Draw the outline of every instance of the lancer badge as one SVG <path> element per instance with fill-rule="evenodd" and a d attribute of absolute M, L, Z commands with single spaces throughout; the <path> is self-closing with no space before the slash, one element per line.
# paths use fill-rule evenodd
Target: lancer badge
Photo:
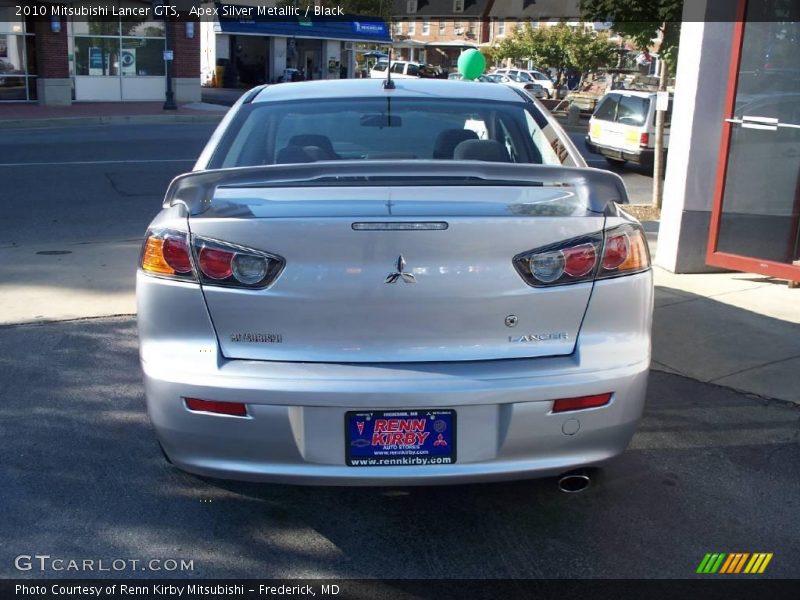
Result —
<path fill-rule="evenodd" d="M 397 260 L 396 267 L 396 271 L 388 274 L 385 280 L 385 284 L 393 284 L 401 278 L 403 282 L 412 284 L 416 283 L 415 276 L 409 272 L 405 272 L 406 263 L 404 257 L 400 255 Z"/>

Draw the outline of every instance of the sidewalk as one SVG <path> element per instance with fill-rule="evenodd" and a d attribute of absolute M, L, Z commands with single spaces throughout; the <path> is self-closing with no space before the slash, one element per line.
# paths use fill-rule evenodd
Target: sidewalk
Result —
<path fill-rule="evenodd" d="M 179 105 L 178 110 L 163 110 L 163 102 L 91 102 L 89 103 L 75 103 L 69 106 L 43 106 L 35 104 L 0 104 L 0 129 L 98 125 L 107 124 L 190 123 L 218 122 L 226 111 L 226 107 L 202 102 Z"/>
<path fill-rule="evenodd" d="M 764 397 L 800 403 L 800 387 L 797 374 L 800 366 L 800 289 L 789 289 L 785 282 L 743 273 L 676 275 L 655 267 L 656 296 L 653 335 L 653 368 Z M 26 322 L 40 322 L 135 314 L 134 278 L 140 245 L 139 239 L 114 242 L 0 248 L 0 326 Z"/>

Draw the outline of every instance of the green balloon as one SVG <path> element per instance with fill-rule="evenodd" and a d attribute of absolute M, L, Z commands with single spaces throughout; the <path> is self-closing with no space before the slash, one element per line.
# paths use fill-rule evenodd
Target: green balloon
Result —
<path fill-rule="evenodd" d="M 469 49 L 461 54 L 458 60 L 457 66 L 459 71 L 465 80 L 472 80 L 476 79 L 483 74 L 486 65 L 484 57 L 481 52 L 475 49 Z"/>

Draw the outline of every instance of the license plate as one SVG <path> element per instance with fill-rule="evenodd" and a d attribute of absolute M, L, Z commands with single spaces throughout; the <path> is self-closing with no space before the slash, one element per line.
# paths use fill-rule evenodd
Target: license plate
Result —
<path fill-rule="evenodd" d="M 346 464 L 353 467 L 370 466 L 421 466 L 451 464 L 456 463 L 456 414 L 455 410 L 422 409 L 418 410 L 388 411 L 353 411 L 345 413 Z"/>

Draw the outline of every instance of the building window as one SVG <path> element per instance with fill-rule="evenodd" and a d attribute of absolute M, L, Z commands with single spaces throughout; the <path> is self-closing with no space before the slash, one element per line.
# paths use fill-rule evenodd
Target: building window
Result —
<path fill-rule="evenodd" d="M 36 84 L 35 39 L 33 33 L 27 33 L 32 28 L 32 24 L 15 15 L 16 10 L 12 7 L 0 7 L 0 101 L 31 101 L 36 99 Z"/>
<path fill-rule="evenodd" d="M 446 21 L 442 20 L 440 20 L 438 25 L 438 29 L 439 35 L 444 35 L 446 31 Z"/>
<path fill-rule="evenodd" d="M 403 29 L 403 25 L 402 21 L 399 20 L 394 23 L 394 32 L 397 36 L 398 35 L 402 34 Z"/>
<path fill-rule="evenodd" d="M 415 20 L 412 19 L 408 21 L 408 35 L 414 35 L 416 27 L 415 26 Z"/>
<path fill-rule="evenodd" d="M 427 19 L 427 18 L 423 20 L 421 33 L 426 36 L 430 34 L 430 19 Z"/>
<path fill-rule="evenodd" d="M 165 30 L 163 21 L 155 21 L 144 18 L 124 17 L 111 20 L 106 17 L 90 17 L 73 20 L 71 24 L 70 53 L 73 57 L 71 71 L 74 76 L 104 76 L 119 77 L 156 76 L 163 77 L 165 73 L 165 64 L 163 54 L 165 47 Z"/>
<path fill-rule="evenodd" d="M 474 38 L 476 29 L 475 21 L 469 21 L 468 24 L 468 35 Z"/>
<path fill-rule="evenodd" d="M 418 4 L 417 0 L 407 0 L 407 13 L 412 14 L 417 12 L 418 8 Z"/>
<path fill-rule="evenodd" d="M 516 29 L 519 33 L 520 32 L 524 29 L 524 21 L 522 20 L 517 20 L 516 25 Z"/>
<path fill-rule="evenodd" d="M 500 36 L 505 36 L 506 32 L 506 23 L 505 18 L 499 18 L 497 22 L 497 35 Z"/>
<path fill-rule="evenodd" d="M 464 29 L 461 22 L 459 21 L 455 21 L 454 24 L 454 34 L 457 35 L 463 35 L 464 33 Z"/>
<path fill-rule="evenodd" d="M 464 0 L 453 0 L 453 12 L 458 13 L 463 13 L 464 11 Z"/>

